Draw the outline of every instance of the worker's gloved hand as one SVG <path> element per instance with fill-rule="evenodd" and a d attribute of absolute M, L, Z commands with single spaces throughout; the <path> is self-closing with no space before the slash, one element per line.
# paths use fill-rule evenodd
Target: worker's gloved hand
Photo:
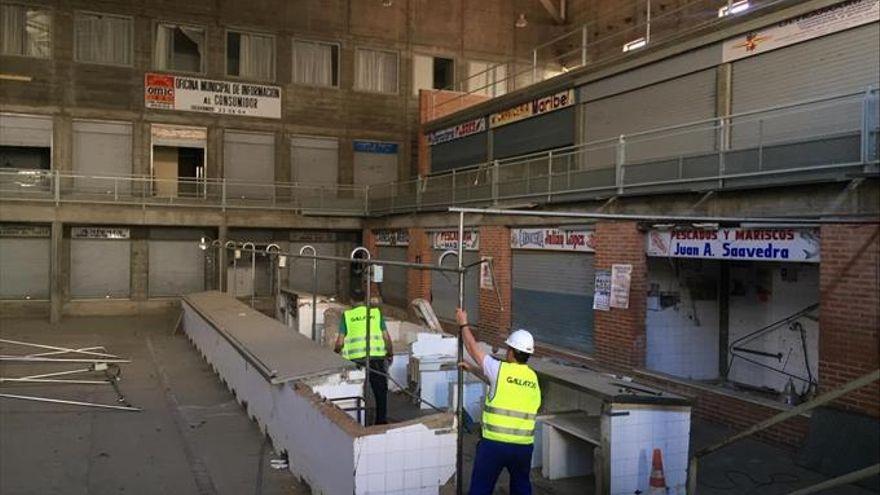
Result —
<path fill-rule="evenodd" d="M 468 324 L 468 317 L 467 313 L 464 309 L 460 308 L 457 308 L 456 315 L 456 319 L 459 326 L 469 325 Z"/>

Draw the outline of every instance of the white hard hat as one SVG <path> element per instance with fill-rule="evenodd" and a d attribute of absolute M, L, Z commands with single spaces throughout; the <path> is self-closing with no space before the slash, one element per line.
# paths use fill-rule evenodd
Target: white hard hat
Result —
<path fill-rule="evenodd" d="M 530 354 L 534 354 L 534 339 L 531 333 L 522 329 L 518 329 L 510 334 L 505 343 L 508 346 L 516 350 Z"/>

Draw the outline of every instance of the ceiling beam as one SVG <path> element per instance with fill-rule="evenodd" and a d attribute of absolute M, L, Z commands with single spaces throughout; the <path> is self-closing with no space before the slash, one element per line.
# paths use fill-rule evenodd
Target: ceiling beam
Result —
<path fill-rule="evenodd" d="M 558 7 L 554 4 L 554 0 L 539 0 L 540 3 L 556 22 L 561 24 L 565 22 L 566 12 L 566 0 L 558 0 Z"/>

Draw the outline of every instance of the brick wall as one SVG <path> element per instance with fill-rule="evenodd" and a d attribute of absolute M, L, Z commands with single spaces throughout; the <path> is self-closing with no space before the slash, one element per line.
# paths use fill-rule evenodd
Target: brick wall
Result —
<path fill-rule="evenodd" d="M 612 264 L 629 264 L 633 265 L 629 305 L 628 309 L 612 308 L 608 311 L 596 311 L 594 317 L 594 341 L 597 360 L 607 366 L 628 368 L 644 366 L 646 337 L 645 329 L 646 293 L 646 263 L 644 235 L 635 222 L 598 222 L 596 226 L 596 245 L 595 268 L 611 270 Z"/>
<path fill-rule="evenodd" d="M 482 226 L 479 231 L 480 239 L 479 253 L 481 257 L 487 256 L 493 258 L 494 268 L 494 282 L 501 297 L 501 306 L 495 289 L 480 289 L 480 319 L 479 338 L 493 345 L 500 345 L 506 338 L 509 332 L 511 323 L 511 296 L 512 254 L 510 246 L 510 229 L 503 226 Z"/>
<path fill-rule="evenodd" d="M 409 228 L 409 245 L 407 251 L 407 261 L 415 263 L 430 264 L 432 261 L 432 255 L 428 236 L 424 229 L 420 228 Z M 411 301 L 417 298 L 429 299 L 431 290 L 431 272 L 427 270 L 421 270 L 409 269 L 407 276 L 407 300 Z"/>
<path fill-rule="evenodd" d="M 830 391 L 858 377 L 876 369 L 880 366 L 878 330 L 880 326 L 880 294 L 878 290 L 880 239 L 880 227 L 873 225 L 824 225 L 821 230 L 819 370 L 820 391 Z M 880 383 L 876 382 L 842 398 L 833 404 L 846 410 L 880 417 Z"/>

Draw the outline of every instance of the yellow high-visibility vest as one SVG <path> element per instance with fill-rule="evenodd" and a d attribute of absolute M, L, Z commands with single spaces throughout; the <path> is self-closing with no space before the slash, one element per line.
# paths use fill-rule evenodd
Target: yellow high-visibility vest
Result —
<path fill-rule="evenodd" d="M 367 311 L 365 306 L 359 306 L 344 312 L 344 316 L 347 329 L 341 356 L 349 360 L 365 358 L 367 354 L 367 330 L 366 321 Z M 381 327 L 381 311 L 377 308 L 371 308 L 370 315 L 370 337 L 371 343 L 370 358 L 384 358 L 387 353 Z"/>
<path fill-rule="evenodd" d="M 504 362 L 501 363 L 493 398 L 487 394 L 482 415 L 482 436 L 487 439 L 501 442 L 527 445 L 534 443 L 534 432 L 536 415 L 541 403 L 541 395 L 536 373 L 524 364 Z"/>

